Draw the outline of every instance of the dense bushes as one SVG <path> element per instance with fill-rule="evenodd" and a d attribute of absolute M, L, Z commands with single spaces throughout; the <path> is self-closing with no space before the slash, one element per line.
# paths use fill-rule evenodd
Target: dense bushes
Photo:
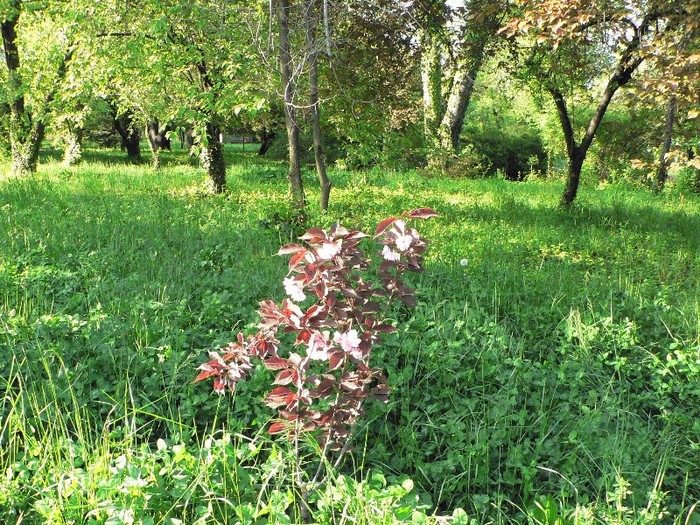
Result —
<path fill-rule="evenodd" d="M 522 181 L 529 175 L 536 175 L 545 173 L 547 168 L 547 156 L 541 140 L 536 131 L 526 126 L 512 126 L 508 130 L 494 129 L 482 129 L 467 127 L 463 133 L 462 137 L 467 146 L 462 156 L 465 160 L 460 165 L 476 160 L 477 164 L 462 175 L 469 177 L 501 174 L 505 179 L 513 181 Z M 479 174 L 478 170 L 485 170 Z"/>

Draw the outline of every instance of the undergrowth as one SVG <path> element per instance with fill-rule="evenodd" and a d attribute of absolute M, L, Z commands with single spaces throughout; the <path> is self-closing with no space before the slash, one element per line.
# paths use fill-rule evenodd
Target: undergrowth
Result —
<path fill-rule="evenodd" d="M 560 187 L 550 181 L 438 180 L 414 172 L 332 172 L 334 187 L 327 216 L 310 210 L 307 225 L 328 227 L 338 220 L 352 228 L 369 229 L 381 218 L 426 205 L 441 214 L 423 232 L 432 240 L 424 273 L 412 283 L 418 290 L 418 307 L 398 309 L 391 321 L 399 330 L 376 350 L 377 365 L 385 369 L 392 391 L 390 404 L 369 406 L 352 453 L 311 507 L 318 523 L 640 523 L 698 523 L 700 490 L 700 201 L 673 191 L 661 197 L 621 186 L 587 187 L 571 211 L 556 208 Z M 259 300 L 282 300 L 286 260 L 272 256 L 305 229 L 288 210 L 285 166 L 258 159 L 254 153 L 229 152 L 229 193 L 212 197 L 202 190 L 204 175 L 183 156 L 169 153 L 160 172 L 121 164 L 117 155 L 87 151 L 84 165 L 67 170 L 56 163 L 43 164 L 36 178 L 0 180 L 0 513 L 7 523 L 293 523 L 299 501 L 289 477 L 295 469 L 292 451 L 263 432 L 273 413 L 260 403 L 272 376 L 259 366 L 231 400 L 212 397 L 206 385 L 192 384 L 192 373 L 209 351 L 227 344 L 237 331 L 252 332 Z M 304 174 L 310 202 L 316 202 L 312 170 Z"/>

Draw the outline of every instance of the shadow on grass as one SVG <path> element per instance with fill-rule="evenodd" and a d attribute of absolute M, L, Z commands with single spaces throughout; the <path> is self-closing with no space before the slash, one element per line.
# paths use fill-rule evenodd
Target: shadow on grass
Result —
<path fill-rule="evenodd" d="M 146 167 L 150 166 L 152 161 L 152 155 L 147 142 L 141 142 L 141 158 L 137 160 L 128 158 L 125 151 L 113 148 L 103 148 L 86 145 L 82 152 L 82 163 L 100 163 L 110 165 L 142 165 Z M 263 166 L 272 164 L 273 162 L 257 155 L 258 145 L 254 144 L 225 144 L 225 157 L 228 168 L 242 163 L 248 165 L 258 165 Z M 183 149 L 179 144 L 173 143 L 172 150 L 162 150 L 160 154 L 160 163 L 162 168 L 179 165 L 198 166 L 199 162 L 197 156 Z M 54 147 L 46 146 L 41 149 L 39 159 L 40 163 L 60 163 L 63 159 L 63 151 Z"/>

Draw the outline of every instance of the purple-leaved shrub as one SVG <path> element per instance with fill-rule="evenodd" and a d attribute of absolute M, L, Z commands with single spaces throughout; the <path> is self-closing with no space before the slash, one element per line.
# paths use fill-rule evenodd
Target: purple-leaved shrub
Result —
<path fill-rule="evenodd" d="M 309 229 L 301 238 L 302 244 L 289 244 L 279 249 L 279 255 L 290 255 L 289 272 L 283 283 L 287 297 L 279 304 L 267 299 L 260 304 L 258 331 L 247 337 L 239 333 L 236 341 L 217 351 L 210 352 L 210 360 L 200 366 L 196 381 L 213 378 L 215 391 L 220 394 L 231 389 L 252 370 L 254 358 L 261 360 L 265 367 L 276 372 L 273 387 L 264 401 L 267 405 L 278 410 L 279 418 L 269 426 L 269 433 L 285 433 L 296 442 L 302 432 L 317 432 L 325 450 L 346 450 L 354 428 L 363 411 L 363 404 L 369 397 L 387 401 L 389 392 L 383 372 L 371 366 L 371 351 L 384 334 L 394 331 L 394 327 L 384 322 L 388 307 L 395 299 L 411 307 L 416 305 L 414 291 L 403 283 L 405 272 L 421 272 L 426 243 L 417 231 L 407 225 L 407 220 L 435 217 L 436 213 L 428 208 L 420 208 L 380 221 L 372 238 L 382 247 L 375 258 L 368 257 L 360 247 L 361 241 L 370 236 L 358 230 L 348 230 L 337 223 L 328 231 L 317 228 Z M 294 338 L 293 348 L 286 350 L 278 337 L 282 332 Z"/>

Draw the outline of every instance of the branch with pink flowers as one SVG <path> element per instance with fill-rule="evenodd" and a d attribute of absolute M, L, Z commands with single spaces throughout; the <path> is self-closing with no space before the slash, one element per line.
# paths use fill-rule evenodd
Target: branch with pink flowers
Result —
<path fill-rule="evenodd" d="M 298 446 L 301 433 L 310 432 L 319 437 L 325 457 L 330 451 L 337 452 L 336 466 L 348 450 L 354 429 L 363 413 L 363 404 L 369 397 L 387 402 L 389 391 L 383 371 L 371 366 L 371 349 L 382 341 L 382 336 L 396 329 L 383 320 L 391 303 L 396 299 L 412 308 L 416 305 L 415 292 L 403 282 L 406 272 L 421 272 L 426 242 L 407 222 L 413 219 L 425 219 L 438 216 L 432 209 L 422 208 L 380 221 L 372 239 L 381 246 L 376 257 L 368 257 L 359 245 L 370 236 L 358 230 L 349 230 L 336 223 L 329 231 L 318 228 L 309 229 L 300 239 L 301 244 L 289 244 L 279 250 L 278 255 L 290 255 L 289 272 L 283 283 L 287 297 L 280 305 L 267 299 L 260 304 L 258 332 L 246 337 L 239 333 L 236 341 L 210 354 L 210 360 L 200 366 L 196 381 L 213 378 L 215 391 L 221 395 L 230 390 L 252 370 L 254 359 L 260 359 L 266 368 L 275 372 L 274 389 L 268 393 L 264 403 L 278 410 L 279 417 L 267 430 L 273 434 L 285 434 Z M 285 352 L 278 334 L 293 334 L 292 348 Z M 319 468 L 311 481 L 312 491 L 318 484 Z"/>

